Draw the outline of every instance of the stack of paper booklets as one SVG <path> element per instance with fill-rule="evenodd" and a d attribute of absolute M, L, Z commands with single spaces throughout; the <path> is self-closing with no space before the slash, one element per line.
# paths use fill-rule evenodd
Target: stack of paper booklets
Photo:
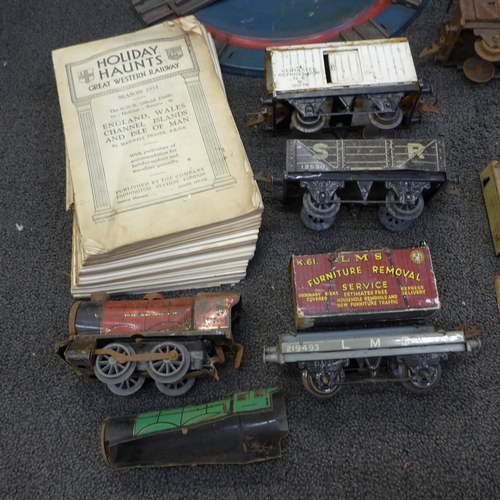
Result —
<path fill-rule="evenodd" d="M 261 197 L 226 98 L 217 57 L 211 38 L 193 16 L 171 21 L 131 34 L 54 51 L 53 58 L 63 121 L 67 155 L 67 205 L 74 210 L 72 270 L 72 294 L 85 297 L 96 290 L 111 293 L 173 290 L 238 282 L 245 276 L 247 266 L 254 253 L 263 207 Z"/>

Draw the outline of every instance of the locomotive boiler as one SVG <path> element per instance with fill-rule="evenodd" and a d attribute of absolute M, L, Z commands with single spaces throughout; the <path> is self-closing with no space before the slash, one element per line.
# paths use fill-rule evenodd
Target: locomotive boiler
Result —
<path fill-rule="evenodd" d="M 216 364 L 225 362 L 226 354 L 234 357 L 235 368 L 239 367 L 244 347 L 234 342 L 232 328 L 240 303 L 240 296 L 236 294 L 212 293 L 199 293 L 193 297 L 166 299 L 159 294 L 147 294 L 141 300 L 111 301 L 106 297 L 95 295 L 88 301 L 75 302 L 70 314 L 69 338 L 56 344 L 56 351 L 78 374 L 105 383 L 110 391 L 118 395 L 127 396 L 135 393 L 141 388 L 147 377 L 153 379 L 158 389 L 167 396 L 178 396 L 187 392 L 193 385 L 197 376 L 208 375 L 218 378 Z"/>
<path fill-rule="evenodd" d="M 262 461 L 281 457 L 281 440 L 289 434 L 283 392 L 277 388 L 269 388 L 241 392 L 222 400 L 200 405 L 181 408 L 174 408 L 123 417 L 108 417 L 102 424 L 101 447 L 105 462 L 116 469 L 135 467 L 155 467 L 203 464 L 243 464 Z"/>

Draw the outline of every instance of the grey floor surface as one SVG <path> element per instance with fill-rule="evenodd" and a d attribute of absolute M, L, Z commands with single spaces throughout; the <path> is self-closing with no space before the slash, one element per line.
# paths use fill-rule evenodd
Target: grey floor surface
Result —
<path fill-rule="evenodd" d="M 410 229 L 399 235 L 381 227 L 375 211 L 368 209 L 355 216 L 343 208 L 331 230 L 316 234 L 303 227 L 296 207 L 284 207 L 271 187 L 262 187 L 265 210 L 256 253 L 248 268 L 247 278 L 233 288 L 243 296 L 242 319 L 235 334 L 247 349 L 240 372 L 227 365 L 220 369 L 221 381 L 199 380 L 191 392 L 178 400 L 167 400 L 149 383 L 135 397 L 121 398 L 112 395 L 104 386 L 81 379 L 53 353 L 54 343 L 67 337 L 67 316 L 73 301 L 69 289 L 71 215 L 64 210 L 65 157 L 63 132 L 51 59 L 51 50 L 142 29 L 141 23 L 127 0 L 84 0 L 76 1 L 2 0 L 0 7 L 0 148 L 2 301 L 1 305 L 0 498 L 284 498 L 500 498 L 499 377 L 500 373 L 498 312 L 492 278 L 500 269 L 495 257 L 478 175 L 492 159 L 500 159 L 500 80 L 481 86 L 471 83 L 460 72 L 417 57 L 420 51 L 438 37 L 438 26 L 447 2 L 432 0 L 415 23 L 405 33 L 411 43 L 419 76 L 434 87 L 433 101 L 442 114 L 425 114 L 421 124 L 396 134 L 402 138 L 441 138 L 446 143 L 448 171 L 461 177 L 461 197 L 438 195 Z M 262 346 L 294 328 L 287 266 L 290 254 L 323 253 L 340 247 L 354 249 L 379 245 L 395 248 L 415 245 L 425 239 L 432 253 L 442 305 L 432 323 L 453 328 L 464 321 L 484 327 L 482 350 L 477 353 L 453 355 L 445 365 L 441 385 L 431 394 L 421 398 L 394 384 L 366 385 L 347 388 L 334 399 L 323 403 L 306 394 L 295 370 L 262 365 Z M 280 385 L 286 396 L 290 434 L 283 444 L 283 459 L 245 466 L 205 466 L 116 472 L 104 464 L 99 447 L 100 421 L 105 417 L 210 401 L 241 390 Z M 272 138 L 257 128 L 244 128 L 244 114 L 259 109 L 264 90 L 263 79 L 224 75 L 228 98 L 254 170 L 278 172 L 283 169 L 285 137 Z"/>

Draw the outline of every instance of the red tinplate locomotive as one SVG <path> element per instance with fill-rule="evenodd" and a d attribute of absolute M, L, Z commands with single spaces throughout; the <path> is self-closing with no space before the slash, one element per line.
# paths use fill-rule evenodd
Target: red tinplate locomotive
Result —
<path fill-rule="evenodd" d="M 94 294 L 89 301 L 78 301 L 73 307 L 70 314 L 69 338 L 56 344 L 56 352 L 81 375 L 104 382 L 112 392 L 119 395 L 131 395 L 141 388 L 147 376 L 151 377 L 160 391 L 169 396 L 182 395 L 192 387 L 196 377 L 207 374 L 218 378 L 215 364 L 224 362 L 226 353 L 234 355 L 235 367 L 239 367 L 244 347 L 234 342 L 231 326 L 236 317 L 240 302 L 240 294 L 200 293 L 193 297 L 166 299 L 159 294 L 147 294 L 141 300 L 109 301 L 107 294 Z"/>

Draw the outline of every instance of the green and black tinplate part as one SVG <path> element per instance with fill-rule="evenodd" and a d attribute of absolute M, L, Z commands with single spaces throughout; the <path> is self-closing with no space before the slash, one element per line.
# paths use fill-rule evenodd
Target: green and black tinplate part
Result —
<path fill-rule="evenodd" d="M 122 417 L 107 417 L 102 424 L 101 443 L 104 460 L 115 469 L 134 467 L 153 467 L 202 464 L 243 464 L 281 457 L 281 440 L 289 434 L 283 392 L 277 388 L 267 388 L 238 393 L 225 399 L 201 405 L 156 411 Z"/>

